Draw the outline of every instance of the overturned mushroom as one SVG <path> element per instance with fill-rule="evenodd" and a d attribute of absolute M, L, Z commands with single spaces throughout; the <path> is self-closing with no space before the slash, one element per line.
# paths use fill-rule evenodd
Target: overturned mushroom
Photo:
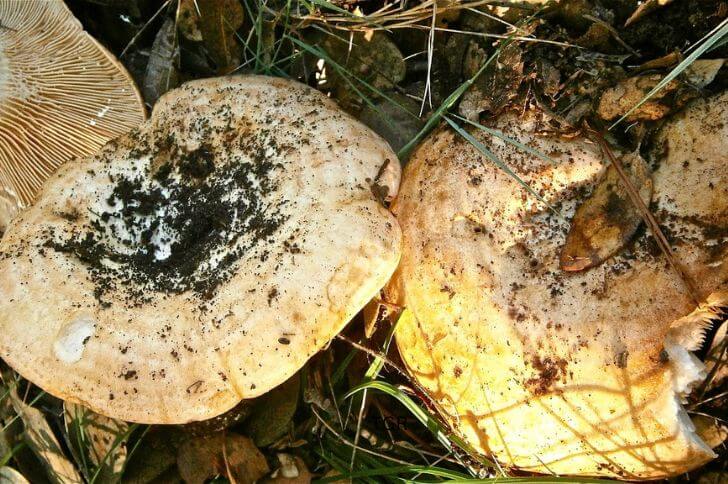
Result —
<path fill-rule="evenodd" d="M 109 140 L 131 129 L 143 121 L 145 112 L 142 100 L 131 78 L 122 65 L 86 32 L 61 0 L 7 0 L 0 3 L 0 125 L 0 189 L 11 194 L 20 207 L 28 205 L 41 185 L 60 164 L 76 156 L 88 156 Z M 0 233 L 9 220 L 10 213 L 0 210 Z"/>
<path fill-rule="evenodd" d="M 408 308 L 398 324 L 397 343 L 408 370 L 438 400 L 449 423 L 480 451 L 495 456 L 506 465 L 542 473 L 615 476 L 630 479 L 658 478 L 685 472 L 714 457 L 712 450 L 696 436 L 693 425 L 679 401 L 704 374 L 704 365 L 689 352 L 700 345 L 706 328 L 728 302 L 726 251 L 728 231 L 728 173 L 725 169 L 728 111 L 728 94 L 696 102 L 662 128 L 654 152 L 652 211 L 672 244 L 673 255 L 698 290 L 698 308 L 680 275 L 668 265 L 649 230 L 639 231 L 618 250 L 602 254 L 592 267 L 571 273 L 560 268 L 560 258 L 574 213 L 602 178 L 607 164 L 597 146 L 584 139 L 565 140 L 554 136 L 539 137 L 536 133 L 549 126 L 546 116 L 537 112 L 504 115 L 494 124 L 508 135 L 549 155 L 553 163 L 523 152 L 484 132 L 472 133 L 561 214 L 556 215 L 454 132 L 442 130 L 434 134 L 414 153 L 393 208 L 403 232 L 403 259 L 388 289 L 389 299 Z"/>
<path fill-rule="evenodd" d="M 295 82 L 256 76 L 207 79 L 191 82 L 161 97 L 147 122 L 85 160 L 67 162 L 45 185 L 34 204 L 15 219 L 0 246 L 0 356 L 23 376 L 58 397 L 85 405 L 103 415 L 136 422 L 179 423 L 208 418 L 226 411 L 242 399 L 256 397 L 286 380 L 323 346 L 375 295 L 391 275 L 399 259 L 400 233 L 396 220 L 379 202 L 397 194 L 400 168 L 395 155 L 382 139 L 343 112 L 323 94 Z"/>

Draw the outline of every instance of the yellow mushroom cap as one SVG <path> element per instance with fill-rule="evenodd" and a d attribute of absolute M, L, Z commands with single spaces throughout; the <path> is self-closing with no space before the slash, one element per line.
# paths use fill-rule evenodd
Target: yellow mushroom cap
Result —
<path fill-rule="evenodd" d="M 505 134 L 548 155 L 554 163 L 522 151 L 480 130 L 471 133 L 562 215 L 561 219 L 457 134 L 441 129 L 419 146 L 405 170 L 400 193 L 392 207 L 403 231 L 402 262 L 387 289 L 389 299 L 407 308 L 397 327 L 396 341 L 406 367 L 440 404 L 450 425 L 480 451 L 495 456 L 506 465 L 541 473 L 612 476 L 629 479 L 652 479 L 683 473 L 715 457 L 711 449 L 698 438 L 680 400 L 704 374 L 704 365 L 689 352 L 699 345 L 706 327 L 728 303 L 725 233 L 728 226 L 728 173 L 725 169 L 725 142 L 728 138 L 728 94 L 696 102 L 666 125 L 656 139 L 653 212 L 670 239 L 676 257 L 696 286 L 704 303 L 697 309 L 679 276 L 671 269 L 648 231 L 599 265 L 580 272 L 561 271 L 559 258 L 575 211 L 605 172 L 605 160 L 596 146 L 583 138 L 563 139 L 538 133 L 549 128 L 549 118 L 538 112 L 502 115 L 493 125 Z"/>
<path fill-rule="evenodd" d="M 285 381 L 334 337 L 389 279 L 399 260 L 401 234 L 395 218 L 379 201 L 396 195 L 401 170 L 395 154 L 379 136 L 340 110 L 326 95 L 295 82 L 256 75 L 197 80 L 165 94 L 156 104 L 149 120 L 87 159 L 66 162 L 41 190 L 35 203 L 14 219 L 0 245 L 0 356 L 19 373 L 48 392 L 114 418 L 145 423 L 180 423 L 211 418 L 228 410 L 243 399 L 256 397 Z"/>
<path fill-rule="evenodd" d="M 94 152 L 109 140 L 128 131 L 144 120 L 145 112 L 142 99 L 127 71 L 109 52 L 89 35 L 61 0 L 4 0 L 0 5 L 0 186 L 14 197 L 22 207 L 29 205 L 41 185 L 60 164 L 75 156 L 86 156 Z M 0 226 L 7 224 L 7 220 L 0 219 Z"/>

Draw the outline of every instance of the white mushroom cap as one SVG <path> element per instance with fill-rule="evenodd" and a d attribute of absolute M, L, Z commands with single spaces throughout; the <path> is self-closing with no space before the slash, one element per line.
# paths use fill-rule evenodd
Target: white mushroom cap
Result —
<path fill-rule="evenodd" d="M 68 162 L 46 183 L 35 203 L 12 222 L 0 246 L 0 355 L 24 377 L 62 399 L 80 403 L 101 414 L 125 420 L 150 423 L 179 423 L 204 419 L 223 413 L 241 400 L 258 396 L 286 380 L 335 335 L 389 279 L 399 260 L 400 232 L 395 217 L 380 204 L 378 197 L 393 197 L 399 185 L 400 168 L 395 154 L 381 138 L 342 111 L 325 95 L 293 81 L 255 76 L 206 79 L 188 83 L 159 99 L 149 120 L 85 160 Z"/>
<path fill-rule="evenodd" d="M 705 301 L 698 311 L 679 276 L 672 270 L 646 230 L 634 242 L 599 265 L 581 272 L 562 272 L 559 259 L 574 212 L 604 172 L 606 163 L 595 145 L 581 138 L 569 140 L 535 134 L 549 125 L 545 116 L 535 112 L 503 115 L 496 124 L 505 134 L 550 155 L 554 164 L 521 151 L 481 131 L 472 133 L 565 217 L 560 219 L 457 134 L 442 130 L 430 136 L 413 155 L 393 207 L 403 232 L 403 253 L 400 266 L 388 289 L 389 300 L 407 307 L 396 332 L 398 348 L 409 371 L 439 402 L 449 423 L 479 451 L 495 456 L 506 465 L 543 473 L 614 476 L 631 479 L 657 478 L 688 471 L 715 456 L 694 433 L 694 428 L 679 401 L 704 374 L 704 365 L 689 352 L 699 345 L 704 331 L 719 306 L 728 304 L 726 241 L 728 222 L 728 172 L 725 168 L 728 134 L 728 93 L 708 101 L 698 101 L 663 128 L 657 143 L 666 150 L 655 160 L 653 212 L 670 238 L 675 254 Z"/>
<path fill-rule="evenodd" d="M 131 129 L 144 120 L 145 112 L 143 102 L 128 72 L 110 53 L 83 30 L 81 25 L 61 0 L 3 0 L 0 7 L 0 186 L 14 193 L 22 206 L 29 204 L 40 186 L 60 164 L 76 156 L 88 156 L 109 140 Z M 0 226 L 9 221 L 0 219 Z"/>

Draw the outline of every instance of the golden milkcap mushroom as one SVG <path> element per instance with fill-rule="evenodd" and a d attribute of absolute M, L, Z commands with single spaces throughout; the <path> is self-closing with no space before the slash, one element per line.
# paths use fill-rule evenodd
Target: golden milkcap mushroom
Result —
<path fill-rule="evenodd" d="M 697 436 L 680 400 L 705 373 L 703 364 L 689 352 L 699 346 L 706 328 L 728 302 L 726 240 L 728 225 L 728 172 L 724 169 L 728 134 L 728 92 L 714 99 L 697 101 L 664 127 L 657 139 L 654 160 L 652 206 L 655 217 L 669 236 L 674 256 L 696 288 L 701 305 L 697 308 L 680 275 L 670 267 L 649 231 L 640 232 L 616 250 L 598 252 L 588 269 L 564 271 L 561 258 L 569 233 L 580 230 L 575 212 L 587 203 L 591 205 L 605 177 L 605 158 L 595 145 L 582 138 L 566 139 L 536 134 L 550 127 L 546 116 L 535 111 L 501 116 L 494 125 L 507 135 L 550 156 L 554 163 L 524 152 L 482 131 L 472 133 L 561 214 L 560 218 L 455 133 L 442 130 L 430 136 L 412 156 L 393 207 L 403 232 L 402 261 L 388 288 L 389 300 L 407 308 L 399 323 L 395 339 L 408 370 L 438 400 L 449 423 L 479 451 L 493 455 L 506 465 L 541 473 L 600 475 L 631 479 L 661 478 L 694 469 L 715 455 Z M 616 241 L 625 235 L 613 221 L 631 217 L 616 187 L 612 187 L 594 240 Z"/>
<path fill-rule="evenodd" d="M 21 206 L 29 205 L 41 185 L 60 164 L 75 156 L 88 156 L 109 140 L 131 129 L 144 120 L 145 111 L 141 97 L 125 68 L 102 46 L 89 35 L 61 0 L 3 0 L 0 4 L 0 187 L 13 195 Z M 8 222 L 0 211 L 0 228 Z"/>
<path fill-rule="evenodd" d="M 44 187 L 34 204 L 14 220 L 0 245 L 0 356 L 22 375 L 55 396 L 85 405 L 98 413 L 124 420 L 153 423 L 180 423 L 214 417 L 244 399 L 258 396 L 286 380 L 323 346 L 374 296 L 390 277 L 400 257 L 400 231 L 395 218 L 379 202 L 397 193 L 400 171 L 396 156 L 381 138 L 342 111 L 323 94 L 293 81 L 255 76 L 206 79 L 192 82 L 161 97 L 149 120 L 85 160 L 66 162 Z"/>

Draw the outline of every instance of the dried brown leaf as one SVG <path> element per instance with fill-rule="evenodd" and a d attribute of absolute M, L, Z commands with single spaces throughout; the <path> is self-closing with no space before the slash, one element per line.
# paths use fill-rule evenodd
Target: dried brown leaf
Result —
<path fill-rule="evenodd" d="M 616 85 L 605 90 L 600 98 L 596 113 L 604 120 L 613 120 L 628 113 L 632 108 L 645 98 L 648 94 L 664 77 L 660 74 L 651 74 L 632 77 L 621 81 Z M 628 121 L 656 120 L 662 118 L 671 111 L 672 107 L 668 96 L 680 87 L 680 83 L 676 81 L 670 81 L 665 87 L 636 109 L 631 112 L 627 118 Z"/>
<path fill-rule="evenodd" d="M 195 0 L 179 0 L 177 16 L 177 23 L 179 31 L 186 39 L 198 42 L 203 41 L 202 33 L 199 26 L 199 20 L 200 18 L 195 5 Z"/>
<path fill-rule="evenodd" d="M 251 413 L 245 424 L 245 433 L 251 437 L 257 446 L 262 447 L 272 444 L 287 432 L 294 414 L 297 409 L 300 389 L 300 375 L 296 373 L 293 377 L 264 395 L 256 399 Z"/>
<path fill-rule="evenodd" d="M 590 196 L 577 208 L 560 257 L 560 268 L 566 271 L 579 271 L 598 265 L 624 247 L 631 239 L 642 221 L 642 216 L 630 199 L 627 191 L 615 167 L 610 165 Z M 650 202 L 653 186 L 650 169 L 642 158 L 637 153 L 623 156 L 622 161 L 625 171 L 647 206 Z"/>
<path fill-rule="evenodd" d="M 524 65 L 522 51 L 516 44 L 508 44 L 498 55 L 495 61 L 491 63 L 464 94 L 459 107 L 460 114 L 470 120 L 477 121 L 481 112 L 498 113 L 513 99 L 517 96 L 519 88 L 524 78 Z M 487 51 L 479 44 L 475 42 L 471 42 L 464 61 L 464 75 L 471 78 L 488 59 Z"/>
<path fill-rule="evenodd" d="M 125 422 L 100 415 L 80 405 L 64 401 L 64 417 L 66 428 L 73 451 L 77 453 L 86 452 L 91 462 L 99 470 L 97 476 L 102 482 L 118 482 L 121 478 L 122 473 L 127 456 L 126 440 L 129 430 L 129 425 Z"/>
<path fill-rule="evenodd" d="M 29 482 L 21 473 L 14 469 L 6 466 L 0 468 L 0 484 L 29 484 Z"/>
<path fill-rule="evenodd" d="M 145 100 L 152 105 L 164 93 L 178 85 L 179 75 L 177 68 L 179 53 L 176 36 L 176 31 L 173 19 L 167 18 L 163 24 L 156 36 L 151 49 L 142 88 Z"/>
<path fill-rule="evenodd" d="M 627 20 L 625 23 L 625 27 L 631 24 L 636 22 L 648 14 L 654 11 L 671 3 L 674 0 L 647 0 L 639 5 L 637 9 L 633 13 Z"/>
<path fill-rule="evenodd" d="M 20 417 L 24 425 L 24 439 L 33 452 L 42 462 L 51 481 L 61 483 L 79 483 L 84 482 L 70 460 L 66 458 L 58 441 L 41 411 L 27 404 L 20 399 L 13 388 L 9 394 L 10 399 L 15 410 Z"/>
<path fill-rule="evenodd" d="M 236 36 L 236 31 L 242 25 L 244 18 L 243 8 L 238 0 L 196 0 L 199 11 L 199 27 L 204 44 L 209 55 L 216 66 L 217 74 L 227 74 L 239 65 L 242 47 Z"/>
<path fill-rule="evenodd" d="M 345 38 L 338 36 L 316 33 L 309 41 L 318 45 L 338 67 L 323 64 L 323 70 L 319 69 L 319 59 L 312 56 L 307 60 L 308 70 L 317 71 L 317 76 L 320 87 L 330 91 L 343 107 L 352 107 L 361 102 L 359 95 L 351 84 L 364 91 L 367 96 L 374 96 L 371 90 L 363 89 L 361 84 L 354 77 L 364 81 L 377 90 L 384 91 L 392 88 L 404 79 L 406 72 L 404 57 L 397 46 L 384 32 L 374 31 L 371 36 L 359 32 Z"/>
<path fill-rule="evenodd" d="M 239 434 L 227 433 L 220 433 L 209 436 L 194 438 L 183 443 L 178 450 L 177 463 L 180 475 L 187 484 L 201 484 L 214 477 L 220 475 L 229 477 L 231 481 L 240 484 L 251 484 L 266 475 L 270 470 L 265 458 L 255 445 L 252 440 Z"/>
<path fill-rule="evenodd" d="M 698 88 L 703 88 L 705 87 L 714 81 L 718 73 L 725 63 L 725 59 L 697 59 L 685 71 L 685 77 L 690 84 Z"/>
<path fill-rule="evenodd" d="M 166 426 L 156 426 L 145 435 L 139 447 L 135 452 L 134 457 L 130 459 L 124 474 L 124 484 L 144 484 L 152 482 L 164 482 L 163 476 L 176 472 L 177 450 L 182 441 L 188 437 L 183 431 L 176 427 Z"/>

